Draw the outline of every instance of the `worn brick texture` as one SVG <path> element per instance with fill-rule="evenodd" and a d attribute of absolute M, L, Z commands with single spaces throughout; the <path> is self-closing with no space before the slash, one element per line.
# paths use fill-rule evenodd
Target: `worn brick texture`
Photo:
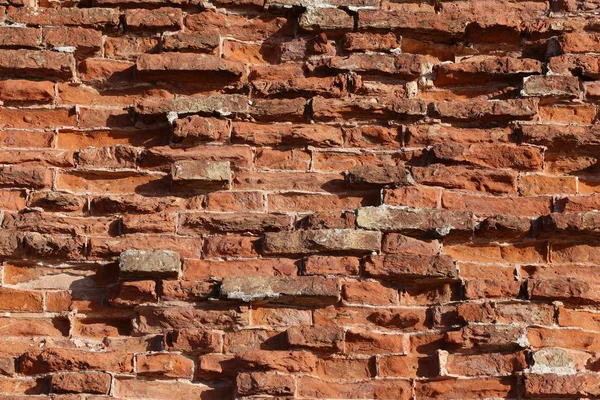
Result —
<path fill-rule="evenodd" d="M 600 399 L 600 128 L 597 124 L 600 95 L 600 0 L 0 0 L 0 399 L 47 398 L 61 400 L 156 399 L 178 400 L 291 399 Z"/>

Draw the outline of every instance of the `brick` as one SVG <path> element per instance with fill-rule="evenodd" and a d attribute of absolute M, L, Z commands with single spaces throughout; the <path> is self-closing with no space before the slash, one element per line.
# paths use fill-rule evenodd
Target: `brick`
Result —
<path fill-rule="evenodd" d="M 398 128 L 392 127 L 383 127 L 371 125 L 345 128 L 343 130 L 344 140 L 347 147 L 382 147 L 386 148 L 391 147 L 400 147 L 401 145 L 402 134 Z"/>
<path fill-rule="evenodd" d="M 267 214 L 259 213 L 249 214 L 213 213 L 201 212 L 199 213 L 187 213 L 181 215 L 180 227 L 180 232 L 184 233 L 203 232 L 244 232 L 281 231 L 289 229 L 291 222 L 290 216 L 282 214 Z"/>
<path fill-rule="evenodd" d="M 135 111 L 140 115 L 166 114 L 169 112 L 174 112 L 186 114 L 202 113 L 203 114 L 212 114 L 214 113 L 227 115 L 234 114 L 245 114 L 249 112 L 248 100 L 246 96 L 240 95 L 224 95 L 216 94 L 203 97 L 180 96 L 174 99 L 151 98 L 143 99 L 135 105 Z M 190 58 L 196 55 L 190 54 Z M 168 55 L 162 56 L 167 57 Z"/>
<path fill-rule="evenodd" d="M 243 66 L 239 63 L 232 61 L 224 60 L 212 55 L 189 53 L 167 53 L 165 54 L 143 54 L 137 59 L 136 68 L 139 78 L 145 80 L 162 80 L 166 78 L 174 80 L 200 79 L 203 73 L 212 73 L 212 79 L 220 78 L 239 78 L 244 72 Z M 178 74 L 173 74 L 176 70 Z"/>
<path fill-rule="evenodd" d="M 263 276 L 290 276 L 297 275 L 298 268 L 294 259 L 282 258 L 266 258 L 264 259 L 229 260 L 225 262 L 218 260 L 197 260 L 189 259 L 185 260 L 185 266 L 183 276 L 185 280 L 202 279 L 221 279 L 228 276 L 245 276 L 252 274 Z"/>
<path fill-rule="evenodd" d="M 343 10 L 335 8 L 316 8 L 310 7 L 300 16 L 299 25 L 302 29 L 309 31 L 324 31 L 347 30 L 352 30 L 354 26 L 354 18 L 350 14 Z"/>
<path fill-rule="evenodd" d="M 316 369 L 317 357 L 313 354 L 306 351 L 275 351 L 253 350 L 243 353 L 239 353 L 236 357 L 242 366 L 249 368 L 264 369 L 285 372 L 311 372 Z"/>
<path fill-rule="evenodd" d="M 542 73 L 542 63 L 533 59 L 523 59 L 507 57 L 499 57 L 478 56 L 456 63 L 448 63 L 438 65 L 435 70 L 436 74 L 435 82 L 437 86 L 454 85 L 475 84 L 480 83 L 482 78 L 487 81 L 494 80 L 504 80 L 517 79 L 524 76 Z"/>
<path fill-rule="evenodd" d="M 583 53 L 599 51 L 600 49 L 600 36 L 596 33 L 587 34 L 585 33 L 566 33 L 557 37 L 556 40 L 558 46 L 561 52 L 566 53 Z"/>
<path fill-rule="evenodd" d="M 413 167 L 411 171 L 415 182 L 422 185 L 439 186 L 452 189 L 459 189 L 492 193 L 517 193 L 517 172 L 508 170 L 484 169 L 462 166 L 447 166 L 440 164 L 435 164 L 427 167 Z"/>
<path fill-rule="evenodd" d="M 250 373 L 239 373 L 236 378 L 237 394 L 242 396 L 259 395 L 263 394 L 268 395 L 290 395 L 294 393 L 295 389 L 295 382 L 293 377 L 284 375 L 260 372 L 252 372 Z"/>
<path fill-rule="evenodd" d="M 597 333 L 583 331 L 578 328 L 557 329 L 538 327 L 531 327 L 527 329 L 527 338 L 532 348 L 553 347 L 569 348 L 586 351 L 596 351 L 600 346 L 600 338 Z"/>
<path fill-rule="evenodd" d="M 343 38 L 342 43 L 344 50 L 349 51 L 385 51 L 396 48 L 400 46 L 400 42 L 395 34 L 391 32 L 384 34 L 360 32 L 353 32 L 349 33 L 346 33 Z"/>
<path fill-rule="evenodd" d="M 383 204 L 394 206 L 403 206 L 419 208 L 438 208 L 438 204 L 442 194 L 442 191 L 438 188 L 433 188 L 425 186 L 411 186 L 394 189 L 383 189 Z"/>
<path fill-rule="evenodd" d="M 357 220 L 357 225 L 362 228 L 369 229 L 377 229 L 388 232 L 419 233 L 442 237 L 451 234 L 470 234 L 474 227 L 474 223 L 473 216 L 469 213 L 430 209 L 403 208 L 397 207 L 382 206 L 378 207 L 362 207 L 358 209 Z"/>
<path fill-rule="evenodd" d="M 498 350 L 516 350 L 527 346 L 527 342 L 524 339 L 524 329 L 513 325 L 470 325 L 457 331 L 446 332 L 445 340 L 450 346 L 465 349 L 471 349 L 491 351 Z"/>
<path fill-rule="evenodd" d="M 306 275 L 357 275 L 359 271 L 359 259 L 355 257 L 341 257 L 319 256 L 309 256 L 304 259 L 303 266 L 303 274 Z"/>
<path fill-rule="evenodd" d="M 119 21 L 119 13 L 117 9 L 105 8 L 67 8 L 63 9 L 51 8 L 45 9 L 43 13 L 31 7 L 9 7 L 7 15 L 7 19 L 12 22 L 17 23 L 33 25 L 75 25 L 92 26 L 117 25 Z"/>
<path fill-rule="evenodd" d="M 218 399 L 219 398 L 225 398 L 233 394 L 234 388 L 228 385 L 218 385 L 213 387 L 205 385 L 192 384 L 188 382 L 180 381 L 169 382 L 161 381 L 140 380 L 130 378 L 120 377 L 115 379 L 114 394 L 119 397 L 149 397 L 157 399 L 166 400 L 174 397 L 177 398 L 197 398 L 201 397 Z"/>
<path fill-rule="evenodd" d="M 115 307 L 131 307 L 145 303 L 153 303 L 157 302 L 156 285 L 154 281 L 146 280 L 141 281 L 131 282 L 120 282 L 118 288 L 111 288 L 112 290 L 108 294 L 108 302 Z"/>
<path fill-rule="evenodd" d="M 420 398 L 427 399 L 452 399 L 458 396 L 469 399 L 484 398 L 492 398 L 497 397 L 501 398 L 514 397 L 517 391 L 516 383 L 513 378 L 497 378 L 454 379 L 450 379 L 438 381 L 422 382 L 418 382 L 416 386 L 415 391 Z"/>
<path fill-rule="evenodd" d="M 189 51 L 205 53 L 213 53 L 218 48 L 220 39 L 218 30 L 208 28 L 208 26 L 204 32 L 178 32 L 171 34 L 165 34 L 163 37 L 163 49 L 167 51 Z"/>
<path fill-rule="evenodd" d="M 533 222 L 530 218 L 507 215 L 494 215 L 486 218 L 477 225 L 475 235 L 478 237 L 482 237 L 490 239 L 506 239 L 527 237 L 530 233 L 532 228 Z"/>
<path fill-rule="evenodd" d="M 309 350 L 315 352 L 323 352 L 327 353 L 332 352 L 341 352 L 342 350 L 344 339 L 344 333 L 343 329 L 330 327 L 318 327 L 320 328 L 297 326 L 287 329 L 286 334 L 287 342 L 290 348 L 297 348 Z"/>
<path fill-rule="evenodd" d="M 285 193 L 271 194 L 267 195 L 267 200 L 269 211 L 274 212 L 293 212 L 291 211 L 306 212 L 312 211 L 319 212 L 353 210 L 363 205 L 373 204 L 377 204 L 375 193 L 365 197 L 338 195 L 312 194 L 298 193 L 293 192 Z"/>
<path fill-rule="evenodd" d="M 576 74 L 595 79 L 600 75 L 600 65 L 595 57 L 585 54 L 566 54 L 550 58 L 549 61 L 548 67 L 553 73 L 562 74 Z"/>
<path fill-rule="evenodd" d="M 181 9 L 176 8 L 162 7 L 160 8 L 151 10 L 141 9 L 131 9 L 125 11 L 125 23 L 128 29 L 135 30 L 179 30 L 182 25 L 183 18 Z"/>
<path fill-rule="evenodd" d="M 120 274 L 125 278 L 163 277 L 173 276 L 177 276 L 181 269 L 180 255 L 175 252 L 168 250 L 128 250 L 120 253 L 119 262 Z"/>
<path fill-rule="evenodd" d="M 442 195 L 442 208 L 458 212 L 472 212 L 478 216 L 507 215 L 518 215 L 530 217 L 545 215 L 551 213 L 551 196 L 519 197 L 514 196 L 508 197 L 480 196 L 460 193 L 444 192 Z"/>
<path fill-rule="evenodd" d="M 6 80 L 0 81 L 0 99 L 4 102 L 9 104 L 13 102 L 17 103 L 38 102 L 48 103 L 54 101 L 54 86 L 52 82 L 46 81 L 41 81 L 41 82 L 21 80 L 16 79 L 14 80 Z"/>
<path fill-rule="evenodd" d="M 281 307 L 277 308 L 269 307 L 268 304 L 264 307 L 254 307 L 253 309 L 251 321 L 252 325 L 262 327 L 287 327 L 290 325 L 310 325 L 312 320 L 311 314 L 309 310 L 305 310 L 293 308 L 285 308 Z M 285 335 L 282 335 L 278 338 L 283 342 L 286 340 Z M 284 349 L 286 348 L 283 344 L 279 346 Z"/>
<path fill-rule="evenodd" d="M 78 68 L 78 75 L 83 82 L 113 83 L 124 82 L 133 79 L 134 64 L 130 62 L 121 61 L 98 58 L 87 58 L 79 63 Z"/>
<path fill-rule="evenodd" d="M 177 252 L 183 257 L 196 257 L 200 254 L 201 248 L 201 240 L 197 238 L 182 237 L 165 235 L 126 235 L 128 236 L 115 237 L 111 238 L 95 237 L 91 238 L 88 244 L 89 250 L 89 257 L 92 259 L 100 259 L 108 257 L 118 257 L 120 253 L 129 250 L 153 250 L 157 248 Z"/>
<path fill-rule="evenodd" d="M 339 128 L 326 125 L 318 125 L 280 124 L 261 125 L 245 122 L 232 122 L 232 142 L 237 143 L 265 146 L 276 145 L 310 145 L 318 147 L 331 147 L 341 145 L 342 141 L 341 132 Z"/>
<path fill-rule="evenodd" d="M 381 243 L 381 234 L 377 232 L 362 231 L 345 229 L 339 229 L 335 230 L 310 230 L 304 231 L 273 233 L 265 233 L 262 251 L 265 255 L 311 254 L 316 253 L 321 251 L 355 253 L 366 253 L 380 249 Z"/>
<path fill-rule="evenodd" d="M 218 293 L 217 283 L 209 281 L 163 281 L 161 299 L 166 300 L 198 301 L 206 300 L 217 297 Z"/>
<path fill-rule="evenodd" d="M 524 78 L 522 92 L 526 96 L 554 97 L 557 98 L 578 98 L 580 94 L 579 81 L 576 77 L 562 76 L 554 76 L 532 76 Z"/>
<path fill-rule="evenodd" d="M 263 193 L 256 191 L 250 191 L 246 192 L 213 192 L 208 194 L 207 198 L 206 209 L 209 211 L 242 211 L 246 210 L 251 211 L 263 211 L 265 208 L 265 201 Z"/>
<path fill-rule="evenodd" d="M 27 50 L 3 50 L 0 50 L 0 70 L 5 74 L 28 77 L 48 77 L 60 79 L 67 79 L 72 78 L 74 61 L 72 55 L 47 51 Z"/>
<path fill-rule="evenodd" d="M 452 121 L 476 121 L 480 122 L 496 123 L 500 121 L 508 121 L 516 119 L 531 119 L 537 114 L 538 102 L 537 98 L 529 99 L 493 100 L 476 100 L 460 102 L 438 102 L 433 104 L 433 116 Z"/>
<path fill-rule="evenodd" d="M 347 57 L 333 57 L 326 63 L 326 67 L 333 70 L 344 71 L 349 71 L 361 73 L 380 73 L 393 75 L 407 78 L 420 76 L 425 74 L 431 70 L 431 65 L 434 59 L 426 56 L 409 54 L 399 54 L 397 55 L 385 54 L 355 53 Z"/>
<path fill-rule="evenodd" d="M 146 334 L 163 334 L 166 330 L 190 328 L 221 329 L 229 329 L 234 327 L 247 326 L 249 322 L 248 307 L 242 307 L 228 308 L 218 307 L 207 309 L 199 309 L 186 304 L 175 307 L 141 306 L 136 309 L 139 314 L 139 324 L 136 328 L 135 333 Z"/>
<path fill-rule="evenodd" d="M 229 122 L 213 118 L 206 118 L 195 115 L 188 117 L 176 120 L 174 126 L 174 141 L 179 143 L 190 144 L 201 142 L 214 142 L 212 141 L 223 142 L 229 138 Z"/>
<path fill-rule="evenodd" d="M 522 352 L 504 354 L 494 353 L 473 355 L 449 354 L 446 359 L 445 368 L 448 374 L 465 376 L 488 375 L 509 375 L 527 368 L 528 366 L 525 353 Z"/>
<path fill-rule="evenodd" d="M 434 278 L 437 279 L 452 279 L 457 277 L 456 267 L 451 257 L 444 255 L 429 256 L 417 254 L 388 254 L 390 255 L 380 256 L 372 255 L 365 263 L 365 271 L 369 276 L 391 280 L 418 279 Z"/>
<path fill-rule="evenodd" d="M 401 353 L 405 352 L 402 337 L 402 335 L 362 331 L 356 330 L 351 330 L 346 332 L 345 341 L 345 352 L 351 354 L 378 354 Z"/>
<path fill-rule="evenodd" d="M 230 180 L 231 171 L 229 162 L 211 162 L 185 161 L 176 161 L 172 166 L 171 174 L 174 184 L 192 188 L 213 187 L 227 187 Z"/>
<path fill-rule="evenodd" d="M 460 16 L 456 19 L 445 17 L 447 16 L 433 13 L 407 13 L 382 10 L 373 10 L 365 9 L 358 12 L 358 26 L 359 30 L 374 29 L 385 29 L 408 30 L 426 35 L 439 35 L 446 38 L 461 37 L 465 29 L 465 16 Z"/>
<path fill-rule="evenodd" d="M 276 303 L 320 304 L 324 305 L 337 302 L 339 298 L 339 288 L 335 280 L 318 277 L 251 277 L 227 277 L 223 278 L 220 294 L 222 298 L 230 300 L 240 300 L 246 302 L 254 302 L 263 300 Z"/>
<path fill-rule="evenodd" d="M 26 291 L 8 288 L 0 288 L 0 308 L 4 311 L 20 312 L 31 311 L 42 311 L 42 297 L 41 293 L 33 291 Z"/>
<path fill-rule="evenodd" d="M 222 36 L 229 36 L 242 41 L 248 41 L 265 40 L 271 37 L 275 37 L 289 35 L 293 34 L 292 24 L 284 17 L 274 17 L 261 15 L 256 18 L 251 18 L 250 16 L 218 13 L 212 10 L 209 10 L 195 14 L 191 14 L 187 15 L 184 22 L 186 27 L 191 31 L 205 31 L 207 26 L 215 27 Z"/>
<path fill-rule="evenodd" d="M 554 373 L 563 375 L 571 375 L 576 373 L 575 368 L 574 360 L 566 350 L 558 348 L 548 348 L 535 351 L 533 354 L 533 364 L 531 368 L 531 373 Z"/>
<path fill-rule="evenodd" d="M 82 350 L 76 350 L 55 348 L 51 348 L 40 351 L 34 351 L 24 354 L 19 360 L 19 371 L 24 374 L 29 375 L 52 372 L 63 371 L 81 371 L 91 369 L 99 369 L 112 372 L 118 372 L 122 373 L 133 372 L 133 356 L 117 352 L 93 352 Z"/>
<path fill-rule="evenodd" d="M 8 26 L 4 26 L 0 28 L 0 44 L 4 47 L 14 46 L 23 47 L 39 47 L 41 44 L 41 30 L 37 28 L 18 27 Z"/>
<path fill-rule="evenodd" d="M 167 348 L 170 350 L 197 353 L 195 352 L 205 353 L 218 352 L 221 350 L 222 344 L 220 335 L 214 332 L 203 329 L 195 329 L 186 328 L 182 329 L 177 329 L 167 333 L 165 336 Z M 184 360 L 181 364 L 187 368 L 188 362 Z"/>
<path fill-rule="evenodd" d="M 153 377 L 174 378 L 192 378 L 194 365 L 192 360 L 181 355 L 164 353 L 155 353 L 153 354 L 140 354 L 136 355 L 136 371 L 138 375 Z"/>
<path fill-rule="evenodd" d="M 44 28 L 43 31 L 42 41 L 46 46 L 55 48 L 66 47 L 70 46 L 75 48 L 80 51 L 85 51 L 96 52 L 101 48 L 103 43 L 101 32 L 95 30 L 75 27 L 63 27 L 52 27 Z"/>
<path fill-rule="evenodd" d="M 526 397 L 541 396 L 545 397 L 552 396 L 558 396 L 572 398 L 576 398 L 582 396 L 596 396 L 600 394 L 597 384 L 597 374 L 591 373 L 585 373 L 571 376 L 565 376 L 553 374 L 526 374 L 524 385 Z"/>
<path fill-rule="evenodd" d="M 380 186 L 385 185 L 408 185 L 413 182 L 412 178 L 407 170 L 402 165 L 395 166 L 373 167 L 361 166 L 355 167 L 348 171 L 346 177 L 349 184 L 353 186 L 370 185 Z"/>
<path fill-rule="evenodd" d="M 390 356 L 380 356 L 378 362 L 379 375 L 387 377 L 436 377 L 439 373 L 439 366 L 438 357 L 428 357 L 408 355 L 392 355 Z"/>
<path fill-rule="evenodd" d="M 401 400 L 406 400 L 410 399 L 412 390 L 410 381 L 406 380 L 372 380 L 367 383 L 358 382 L 331 382 L 308 376 L 298 378 L 298 391 L 300 396 L 310 398 L 329 398 L 337 396 L 345 398 L 393 398 Z"/>
<path fill-rule="evenodd" d="M 528 281 L 528 290 L 530 298 L 535 299 L 559 299 L 563 301 L 577 303 L 595 303 L 599 300 L 596 294 L 598 289 L 595 284 L 582 281 L 566 279 L 546 279 L 542 280 L 532 280 Z"/>
<path fill-rule="evenodd" d="M 81 393 L 108 394 L 110 390 L 111 376 L 105 373 L 86 372 L 88 373 L 61 373 L 52 375 L 51 382 L 52 393 Z"/>
<path fill-rule="evenodd" d="M 398 290 L 384 286 L 378 282 L 364 281 L 357 281 L 355 282 L 347 282 L 342 285 L 342 297 L 345 302 L 353 304 L 361 304 L 389 306 L 398 304 L 399 301 Z"/>
<path fill-rule="evenodd" d="M 426 114 L 426 106 L 425 102 L 419 99 L 386 99 L 381 103 L 376 102 L 368 98 L 356 98 L 351 101 L 344 99 L 329 99 L 317 96 L 312 99 L 312 113 L 314 119 L 320 121 L 359 119 L 375 120 L 380 119 L 398 118 L 399 116 L 408 117 L 418 117 Z"/>
<path fill-rule="evenodd" d="M 587 237 L 594 237 L 597 233 L 598 218 L 595 212 L 582 212 L 578 213 L 552 213 L 540 218 L 540 236 L 544 237 L 565 238 L 571 238 L 576 235 L 584 235 Z"/>
<path fill-rule="evenodd" d="M 466 145 L 446 143 L 434 145 L 432 151 L 434 158 L 442 162 L 450 162 L 470 164 L 482 167 L 497 168 L 509 168 L 523 170 L 541 170 L 542 166 L 542 152 L 538 148 L 526 146 L 497 145 L 477 144 Z"/>

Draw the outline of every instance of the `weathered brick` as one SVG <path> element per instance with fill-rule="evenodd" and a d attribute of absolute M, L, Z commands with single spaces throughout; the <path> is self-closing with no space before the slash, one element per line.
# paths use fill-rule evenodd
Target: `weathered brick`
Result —
<path fill-rule="evenodd" d="M 332 252 L 361 253 L 366 253 L 379 250 L 381 246 L 381 234 L 377 232 L 343 229 L 332 229 L 328 230 L 305 230 L 293 232 L 269 233 L 265 233 L 262 251 L 265 255 L 309 254 L 316 253 L 323 251 Z"/>
<path fill-rule="evenodd" d="M 344 337 L 344 333 L 343 329 L 330 327 L 309 327 L 297 326 L 289 328 L 286 332 L 287 343 L 292 348 L 299 348 L 319 352 L 341 352 L 343 345 Z"/>
<path fill-rule="evenodd" d="M 292 376 L 261 372 L 252 372 L 250 373 L 239 373 L 236 378 L 237 391 L 238 395 L 244 396 L 259 395 L 292 395 L 295 390 L 295 382 Z"/>
<path fill-rule="evenodd" d="M 453 85 L 476 84 L 485 79 L 485 81 L 496 80 L 504 80 L 517 79 L 524 76 L 542 73 L 542 64 L 539 60 L 504 57 L 477 56 L 457 63 L 447 63 L 438 65 L 435 70 L 436 74 L 435 82 L 437 86 Z"/>
<path fill-rule="evenodd" d="M 61 373 L 52 375 L 51 382 L 52 393 L 90 393 L 106 395 L 110 392 L 111 376 L 107 373 L 87 372 L 85 373 Z"/>
<path fill-rule="evenodd" d="M 0 71 L 6 74 L 29 77 L 46 77 L 63 79 L 67 79 L 71 78 L 73 74 L 74 60 L 72 56 L 68 54 L 59 53 L 48 51 L 26 50 L 0 50 Z"/>
<path fill-rule="evenodd" d="M 156 353 L 152 354 L 140 354 L 136 355 L 136 373 L 143 376 L 173 378 L 191 378 L 193 374 L 194 364 L 192 360 L 183 356 L 178 354 L 160 353 Z"/>
<path fill-rule="evenodd" d="M 383 256 L 371 256 L 365 263 L 365 271 L 368 275 L 389 280 L 419 279 L 423 278 L 448 279 L 452 279 L 457 277 L 457 270 L 452 258 L 445 255 L 430 256 L 417 254 L 391 254 Z"/>
<path fill-rule="evenodd" d="M 427 167 L 413 167 L 411 171 L 415 182 L 422 185 L 439 186 L 452 189 L 458 189 L 494 193 L 517 193 L 517 180 L 518 174 L 514 171 L 509 170 L 483 169 L 464 166 L 458 166 L 438 164 L 434 164 Z"/>
<path fill-rule="evenodd" d="M 125 23 L 128 29 L 135 30 L 153 30 L 157 29 L 162 30 L 178 30 L 181 28 L 183 20 L 182 11 L 177 8 L 162 7 L 157 9 L 150 10 L 142 9 L 131 9 L 125 11 Z"/>
<path fill-rule="evenodd" d="M 490 101 L 484 100 L 437 102 L 433 104 L 433 115 L 442 119 L 446 119 L 452 121 L 476 121 L 480 123 L 484 122 L 497 124 L 499 122 L 519 119 L 524 120 L 532 119 L 537 114 L 538 102 L 538 98 L 531 98 L 529 99 L 491 100 Z"/>
<path fill-rule="evenodd" d="M 358 209 L 357 220 L 357 225 L 362 228 L 369 229 L 376 229 L 387 232 L 418 233 L 442 237 L 452 234 L 470 235 L 474 227 L 474 220 L 472 214 L 465 212 L 455 212 L 442 210 L 428 209 L 405 208 L 385 206 L 378 207 L 363 207 Z"/>
<path fill-rule="evenodd" d="M 180 273 L 181 267 L 181 263 L 179 254 L 173 251 L 167 250 L 155 250 L 151 251 L 145 250 L 128 250 L 121 253 L 119 259 L 119 266 L 121 275 L 125 278 L 163 277 L 172 276 L 176 276 Z"/>
<path fill-rule="evenodd" d="M 219 77 L 226 78 L 236 78 L 241 76 L 244 72 L 243 66 L 238 62 L 224 60 L 212 55 L 189 53 L 166 53 L 164 54 L 144 54 L 137 58 L 136 66 L 138 77 L 144 80 L 160 80 L 167 79 L 176 80 L 201 79 L 204 74 L 208 72 L 212 73 L 211 78 L 215 79 Z"/>
<path fill-rule="evenodd" d="M 225 277 L 222 281 L 220 294 L 222 298 L 230 300 L 240 300 L 246 302 L 268 301 L 278 303 L 320 304 L 325 305 L 338 302 L 340 294 L 339 288 L 336 280 L 319 277 L 272 277 L 258 276 L 252 277 L 244 276 L 242 277 Z"/>
<path fill-rule="evenodd" d="M 354 19 L 350 14 L 343 10 L 335 8 L 319 8 L 309 7 L 300 17 L 299 24 L 302 29 L 310 31 L 318 30 L 319 31 L 352 30 L 354 26 Z"/>

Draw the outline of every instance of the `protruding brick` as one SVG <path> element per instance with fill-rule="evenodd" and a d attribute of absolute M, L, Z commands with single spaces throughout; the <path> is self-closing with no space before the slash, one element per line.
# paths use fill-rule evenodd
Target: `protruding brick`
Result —
<path fill-rule="evenodd" d="M 174 183 L 177 187 L 196 188 L 224 188 L 228 187 L 231 173 L 230 166 L 230 162 L 193 161 L 177 161 L 172 166 L 171 175 Z"/>
<path fill-rule="evenodd" d="M 134 278 L 138 279 L 148 277 L 168 277 L 177 276 L 181 270 L 181 263 L 179 254 L 173 251 L 167 250 L 128 250 L 120 253 L 119 265 L 121 276 L 125 278 Z"/>
<path fill-rule="evenodd" d="M 221 298 L 231 300 L 240 300 L 246 302 L 266 301 L 276 303 L 288 303 L 314 305 L 325 305 L 338 302 L 340 294 L 336 280 L 319 277 L 277 277 L 255 276 L 245 276 L 243 277 L 224 277 L 221 286 Z"/>

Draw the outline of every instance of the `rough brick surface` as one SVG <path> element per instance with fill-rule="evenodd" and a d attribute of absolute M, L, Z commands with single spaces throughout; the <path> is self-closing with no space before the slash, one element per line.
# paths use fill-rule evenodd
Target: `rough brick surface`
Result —
<path fill-rule="evenodd" d="M 248 400 L 600 399 L 600 115 L 600 0 L 1 0 L 0 5 L 0 399 L 50 398 L 58 400 L 159 399 Z"/>

